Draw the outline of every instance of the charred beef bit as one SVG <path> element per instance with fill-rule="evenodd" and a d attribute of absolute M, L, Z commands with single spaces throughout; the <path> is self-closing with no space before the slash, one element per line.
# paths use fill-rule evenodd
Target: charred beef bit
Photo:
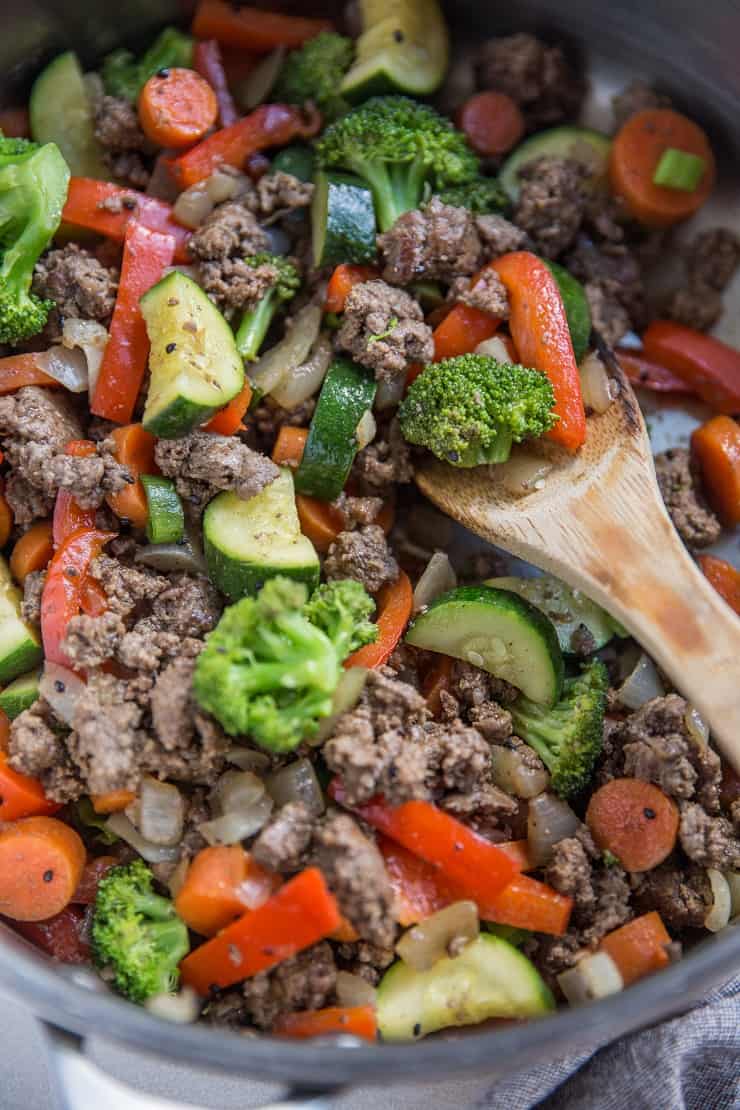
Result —
<path fill-rule="evenodd" d="M 562 840 L 555 845 L 553 857 L 544 872 L 545 881 L 560 893 L 573 898 L 575 906 L 582 912 L 590 912 L 596 904 L 596 894 L 593 883 L 592 864 L 580 840 L 575 837 L 569 837 Z"/>
<path fill-rule="evenodd" d="M 352 481 L 357 484 L 363 493 L 371 495 L 391 496 L 396 485 L 409 483 L 413 476 L 410 448 L 403 438 L 398 420 L 394 418 L 389 424 L 385 438 L 377 439 L 357 453 L 352 470 Z"/>
<path fill-rule="evenodd" d="M 613 296 L 605 283 L 600 281 L 590 281 L 585 284 L 584 289 L 591 315 L 592 327 L 610 347 L 614 345 L 633 327 L 630 317 L 623 305 Z"/>
<path fill-rule="evenodd" d="M 271 818 L 261 831 L 249 850 L 257 863 L 268 870 L 288 874 L 297 871 L 305 864 L 316 821 L 304 804 L 300 802 L 292 802 L 283 806 Z"/>
<path fill-rule="evenodd" d="M 73 730 L 67 738 L 66 745 L 74 764 L 79 768 L 88 793 L 104 793 L 118 789 L 137 790 L 141 775 L 140 756 L 144 735 L 140 729 L 143 713 L 141 706 L 131 699 L 126 682 L 108 674 L 93 672 L 88 677 L 87 683 L 76 704 L 72 721 Z"/>
<path fill-rule="evenodd" d="M 369 525 L 374 523 L 383 506 L 383 500 L 379 497 L 359 497 L 348 495 L 343 490 L 340 495 L 332 504 L 342 515 L 346 530 L 351 530 L 359 526 Z"/>
<path fill-rule="evenodd" d="M 68 623 L 62 645 L 63 652 L 75 668 L 92 668 L 99 667 L 114 656 L 126 629 L 122 619 L 114 612 L 107 612 L 98 617 L 82 615 L 74 617 Z"/>
<path fill-rule="evenodd" d="M 282 214 L 310 206 L 313 197 L 314 185 L 302 181 L 288 173 L 280 171 L 266 174 L 259 179 L 254 188 L 246 194 L 244 201 L 261 219 L 267 219 L 278 213 Z"/>
<path fill-rule="evenodd" d="M 196 431 L 182 438 L 169 440 L 160 439 L 155 446 L 155 459 L 163 474 L 173 479 L 180 497 L 199 510 L 219 491 L 231 489 L 243 500 L 249 500 L 280 475 L 279 468 L 267 457 L 253 450 L 236 437 L 228 437 Z"/>
<path fill-rule="evenodd" d="M 54 727 L 55 720 L 51 709 L 43 699 L 38 699 L 31 707 L 20 714 L 11 723 L 9 742 L 9 763 L 12 769 L 40 780 L 47 798 L 62 804 L 76 799 L 84 793 L 84 788 L 68 756 L 63 738 Z"/>
<path fill-rule="evenodd" d="M 395 938 L 394 896 L 382 857 L 375 844 L 364 835 L 354 820 L 346 814 L 334 813 L 317 829 L 314 838 L 314 851 L 317 864 L 324 874 L 328 885 L 337 900 L 341 910 L 363 939 L 381 947 L 391 946 Z"/>
<path fill-rule="evenodd" d="M 581 934 L 581 941 L 589 947 L 594 948 L 604 936 L 628 921 L 634 916 L 630 904 L 631 890 L 624 871 L 616 865 L 594 871 L 594 886 L 596 901 L 594 910 L 577 914 L 577 918 L 583 926 Z"/>
<path fill-rule="evenodd" d="M 382 528 L 376 525 L 368 525 L 356 530 L 341 532 L 330 548 L 324 564 L 324 572 L 327 579 L 333 580 L 350 578 L 360 582 L 370 594 L 376 594 L 385 583 L 395 581 L 399 574 L 399 567 L 389 548 Z"/>
<path fill-rule="evenodd" d="M 132 613 L 143 603 L 150 603 L 169 586 L 169 580 L 148 570 L 144 570 L 129 566 L 103 553 L 94 562 L 91 569 L 93 577 L 100 583 L 107 598 L 108 609 L 117 613 L 124 618 Z"/>
<path fill-rule="evenodd" d="M 324 1008 L 332 998 L 336 985 L 336 967 L 330 945 L 323 941 L 284 961 L 268 972 L 262 972 L 245 981 L 242 987 L 246 1015 L 253 1025 L 262 1030 L 269 1030 L 279 1016 L 292 1012 Z"/>
<path fill-rule="evenodd" d="M 39 624 L 41 616 L 41 599 L 46 578 L 46 571 L 33 571 L 26 576 L 23 586 L 23 599 L 21 607 L 21 615 L 24 620 L 33 624 Z"/>
<path fill-rule="evenodd" d="M 140 126 L 135 107 L 125 99 L 104 95 L 97 102 L 95 112 L 95 136 L 104 149 L 104 158 L 114 177 L 138 189 L 146 189 L 151 175 L 141 156 L 141 152 L 149 151 L 149 144 Z"/>
<path fill-rule="evenodd" d="M 158 593 L 153 603 L 149 623 L 159 631 L 183 638 L 187 637 L 200 638 L 212 630 L 218 622 L 223 608 L 217 591 L 206 577 L 181 574 L 171 578 L 164 590 Z"/>
<path fill-rule="evenodd" d="M 698 474 L 692 464 L 689 450 L 685 448 L 674 448 L 655 456 L 654 462 L 659 487 L 668 512 L 679 534 L 689 548 L 703 548 L 717 542 L 721 534 L 721 524 L 706 502 L 702 493 Z"/>
<path fill-rule="evenodd" d="M 347 352 L 357 361 L 373 370 L 378 381 L 391 381 L 405 372 L 411 363 L 432 361 L 434 347 L 431 328 L 425 324 L 422 309 L 415 299 L 403 290 L 394 288 L 382 281 L 375 280 L 355 285 L 347 299 L 342 326 L 336 336 L 337 348 Z"/>
<path fill-rule="evenodd" d="M 535 129 L 577 116 L 585 90 L 583 79 L 568 64 L 560 47 L 550 46 L 529 33 L 519 33 L 508 36 L 491 39 L 482 46 L 478 59 L 478 78 L 481 86 L 503 92 L 510 96 L 522 109 L 529 129 Z"/>
<path fill-rule="evenodd" d="M 467 278 L 463 277 L 456 278 L 450 287 L 448 298 L 455 302 L 459 302 L 487 313 L 502 320 L 509 318 L 509 302 L 506 288 L 495 270 L 485 269 L 473 286 Z"/>
<path fill-rule="evenodd" d="M 735 834 L 732 823 L 723 816 L 714 817 L 709 815 L 701 805 L 693 802 L 685 802 L 680 805 L 681 813 L 679 831 L 679 840 L 684 853 L 695 863 L 703 867 L 711 867 L 723 871 L 740 869 L 740 840 Z"/>
<path fill-rule="evenodd" d="M 493 840 L 510 839 L 503 834 L 502 825 L 517 814 L 519 802 L 493 784 L 485 781 L 485 775 L 481 775 L 482 780 L 466 792 L 448 794 L 439 802 L 442 808 L 464 823 L 470 826 L 481 835 Z"/>
<path fill-rule="evenodd" d="M 510 252 L 525 249 L 528 239 L 526 232 L 504 217 L 498 214 L 476 215 L 475 220 L 476 227 L 483 244 L 483 258 L 488 261 Z"/>
<path fill-rule="evenodd" d="M 444 204 L 436 195 L 423 208 L 403 213 L 388 231 L 378 237 L 378 246 L 384 266 L 382 276 L 385 281 L 395 285 L 407 285 L 416 280 L 434 280 L 451 281 L 456 275 L 472 275 L 480 265 L 481 243 L 473 216 L 468 209 Z"/>
<path fill-rule="evenodd" d="M 580 162 L 549 156 L 543 156 L 523 166 L 520 172 L 521 190 L 514 221 L 529 234 L 538 252 L 549 258 L 555 259 L 574 242 L 583 218 L 585 169 Z"/>
<path fill-rule="evenodd" d="M 114 307 L 118 284 L 118 272 L 102 265 L 95 256 L 75 243 L 70 243 L 60 249 L 49 250 L 37 263 L 34 272 L 32 290 L 37 296 L 55 301 L 58 326 L 64 318 L 77 318 L 97 321 L 107 326 Z"/>
<path fill-rule="evenodd" d="M 141 755 L 141 763 L 153 773 L 182 782 L 213 783 L 223 767 L 229 743 L 219 726 L 198 707 L 192 693 L 192 680 L 195 663 L 195 658 L 176 658 L 156 678 L 150 699 L 151 716 L 155 737 L 148 738 Z"/>
<path fill-rule="evenodd" d="M 678 322 L 699 330 L 707 330 L 717 321 L 722 311 L 722 301 L 721 292 L 732 279 L 740 261 L 740 238 L 730 229 L 719 227 L 701 232 L 689 246 L 686 252 L 686 262 L 688 273 L 688 283 L 675 292 L 667 307 L 667 315 Z"/>
<path fill-rule="evenodd" d="M 671 102 L 668 97 L 657 92 L 645 81 L 636 79 L 617 94 L 612 97 L 612 104 L 616 127 L 620 129 L 632 116 L 646 109 L 662 108 L 671 107 Z"/>
<path fill-rule="evenodd" d="M 209 295 L 222 309 L 243 307 L 260 299 L 276 280 L 277 272 L 274 266 L 250 267 L 244 262 L 245 258 L 269 249 L 269 239 L 252 212 L 241 203 L 227 202 L 217 206 L 189 241 L 189 252 L 199 264 L 203 287 Z"/>
<path fill-rule="evenodd" d="M 677 930 L 702 927 L 706 916 L 712 904 L 711 888 L 705 871 L 697 866 L 682 867 L 666 862 L 653 870 L 634 876 L 633 898 L 639 914 L 657 910 L 667 927 Z"/>
<path fill-rule="evenodd" d="M 208 1002 L 201 1017 L 209 1024 L 234 1029 L 238 1028 L 244 1024 L 247 1016 L 244 995 L 238 990 L 223 992 Z"/>
<path fill-rule="evenodd" d="M 342 943 L 337 946 L 336 951 L 339 967 L 364 979 L 374 987 L 378 984 L 384 972 L 396 959 L 395 949 L 393 945 L 381 947 L 362 940 L 354 943 Z"/>
<path fill-rule="evenodd" d="M 539 934 L 533 934 L 525 940 L 522 949 L 523 953 L 531 959 L 547 984 L 554 991 L 558 991 L 557 976 L 563 971 L 575 965 L 581 956 L 587 954 L 576 929 L 572 928 L 567 933 L 558 937 Z"/>

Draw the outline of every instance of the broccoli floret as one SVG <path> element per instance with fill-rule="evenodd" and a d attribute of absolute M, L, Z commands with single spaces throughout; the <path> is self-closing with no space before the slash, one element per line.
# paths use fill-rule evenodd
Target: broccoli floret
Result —
<path fill-rule="evenodd" d="M 264 264 L 275 267 L 277 271 L 277 279 L 260 301 L 244 313 L 236 335 L 237 347 L 242 358 L 247 361 L 254 361 L 257 357 L 268 330 L 280 306 L 291 300 L 299 291 L 301 283 L 300 274 L 295 264 L 283 257 L 266 252 L 262 252 L 244 259 L 247 265 L 256 269 Z"/>
<path fill-rule="evenodd" d="M 440 190 L 438 194 L 440 200 L 449 205 L 466 208 L 475 214 L 482 215 L 493 213 L 506 213 L 510 207 L 510 200 L 497 179 L 480 176 L 467 183 Z"/>
<path fill-rule="evenodd" d="M 193 39 L 172 26 L 164 29 L 138 61 L 132 52 L 123 48 L 117 49 L 104 59 L 101 74 L 105 90 L 109 95 L 135 102 L 145 82 L 161 69 L 182 67 L 188 68 L 192 67 Z"/>
<path fill-rule="evenodd" d="M 272 94 L 273 99 L 299 105 L 311 100 L 318 106 L 327 122 L 331 122 L 349 110 L 349 104 L 338 92 L 344 76 L 351 66 L 354 58 L 354 45 L 352 39 L 333 32 L 321 32 L 298 49 L 289 53 L 282 67 Z"/>
<path fill-rule="evenodd" d="M 57 231 L 66 198 L 70 172 L 57 146 L 51 142 L 41 146 L 24 140 L 0 137 L 0 343 L 16 344 L 31 337 L 44 328 L 53 302 L 41 299 L 30 291 L 35 263 Z"/>
<path fill-rule="evenodd" d="M 603 726 L 609 682 L 607 670 L 602 661 L 594 660 L 582 668 L 580 676 L 565 679 L 563 696 L 553 708 L 546 708 L 533 702 L 521 695 L 510 708 L 516 732 L 538 753 L 550 772 L 553 789 L 563 797 L 569 797 L 577 793 L 587 785 L 602 746 Z"/>
<path fill-rule="evenodd" d="M 375 607 L 373 601 L 359 582 L 349 579 L 331 581 L 318 587 L 303 610 L 312 623 L 325 632 L 334 645 L 341 661 L 365 644 L 376 641 L 378 634 L 377 625 L 371 620 Z"/>
<path fill-rule="evenodd" d="M 373 97 L 328 127 L 315 145 L 321 168 L 350 170 L 365 180 L 373 194 L 380 231 L 387 231 L 402 213 L 419 206 L 427 186 L 436 190 L 465 183 L 477 178 L 479 162 L 462 133 L 432 108 L 402 96 Z"/>
<path fill-rule="evenodd" d="M 513 443 L 542 435 L 555 424 L 553 389 L 547 377 L 538 371 L 517 365 L 501 363 L 489 356 L 470 354 L 448 359 L 428 366 L 411 386 L 398 411 L 402 433 L 408 442 L 428 448 L 441 459 L 460 468 L 507 461 Z"/>
<path fill-rule="evenodd" d="M 93 958 L 98 967 L 113 970 L 116 990 L 133 1001 L 140 1003 L 155 995 L 174 991 L 178 981 L 178 965 L 190 949 L 187 927 L 177 914 L 171 901 L 153 891 L 153 875 L 144 862 L 138 859 L 128 865 L 111 868 L 98 885 L 91 930 Z"/>

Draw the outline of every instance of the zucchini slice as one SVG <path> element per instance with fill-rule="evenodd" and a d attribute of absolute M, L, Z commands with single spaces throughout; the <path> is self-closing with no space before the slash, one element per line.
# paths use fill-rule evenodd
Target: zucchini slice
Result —
<path fill-rule="evenodd" d="M 31 132 L 35 141 L 41 144 L 53 141 L 59 147 L 72 175 L 108 180 L 110 173 L 102 159 L 102 151 L 94 133 L 93 112 L 91 102 L 78 58 L 74 52 L 70 51 L 60 55 L 50 62 L 37 78 L 32 88 L 29 104 Z"/>
<path fill-rule="evenodd" d="M 373 95 L 399 92 L 421 96 L 432 94 L 442 84 L 447 70 L 449 55 L 449 38 L 446 23 L 438 0 L 397 0 L 396 4 L 385 0 L 360 0 L 363 31 L 356 43 L 356 60 L 340 85 L 340 92 L 352 102 L 359 102 Z"/>
<path fill-rule="evenodd" d="M 531 603 L 513 593 L 485 585 L 460 587 L 441 596 L 415 618 L 406 636 L 406 641 L 416 647 L 464 660 L 514 685 L 533 701 L 550 706 L 556 703 L 561 695 L 564 677 L 564 663 L 556 632 L 550 620 Z"/>
<path fill-rule="evenodd" d="M 177 543 L 182 539 L 184 532 L 184 510 L 173 481 L 167 478 L 150 475 L 140 475 L 146 496 L 148 509 L 148 518 L 146 528 L 147 537 L 151 543 L 157 544 L 166 543 Z"/>
<path fill-rule="evenodd" d="M 592 323 L 590 309 L 583 285 L 569 271 L 559 264 L 546 259 L 542 259 L 553 275 L 560 291 L 569 327 L 576 362 L 580 363 L 589 348 Z"/>
<path fill-rule="evenodd" d="M 296 492 L 328 501 L 336 500 L 344 487 L 358 449 L 356 430 L 362 416 L 372 407 L 377 384 L 368 371 L 346 358 L 336 358 L 327 372 L 311 424 L 302 459 L 295 476 Z"/>
<path fill-rule="evenodd" d="M 43 657 L 42 647 L 35 632 L 21 618 L 21 593 L 14 583 L 6 560 L 0 556 L 0 683 L 8 683 L 39 665 Z"/>
<path fill-rule="evenodd" d="M 276 154 L 272 162 L 272 172 L 286 172 L 304 182 L 310 182 L 314 179 L 315 163 L 315 154 L 312 148 L 306 144 L 296 143 L 284 148 Z"/>
<path fill-rule="evenodd" d="M 279 574 L 305 581 L 311 590 L 318 585 L 320 569 L 318 556 L 311 542 L 302 534 L 295 504 L 292 474 L 284 468 L 281 475 L 250 500 L 242 501 L 231 491 L 220 493 L 209 503 L 203 518 L 204 549 L 209 576 L 217 587 L 233 600 L 258 592 L 266 580 Z"/>
<path fill-rule="evenodd" d="M 206 421 L 240 392 L 244 383 L 244 367 L 237 350 L 233 332 L 222 315 L 200 287 L 191 279 L 179 271 L 173 271 L 144 294 L 140 303 L 151 345 L 149 364 L 151 377 L 143 419 L 145 429 L 160 438 L 180 438 Z"/>
<path fill-rule="evenodd" d="M 315 267 L 341 263 L 367 263 L 376 257 L 376 216 L 371 192 L 360 180 L 351 176 L 320 171 L 316 176 L 311 215 L 312 225 L 312 245 Z"/>
<path fill-rule="evenodd" d="M 40 670 L 33 670 L 27 674 L 23 674 L 8 685 L 0 694 L 0 708 L 12 720 L 31 706 L 39 697 Z"/>
<path fill-rule="evenodd" d="M 606 135 L 592 129 L 570 126 L 562 126 L 535 134 L 519 145 L 507 159 L 499 173 L 499 181 L 514 203 L 519 199 L 519 173 L 523 166 L 545 155 L 574 160 L 582 162 L 588 168 L 594 187 L 604 183 L 606 178 L 611 141 Z"/>

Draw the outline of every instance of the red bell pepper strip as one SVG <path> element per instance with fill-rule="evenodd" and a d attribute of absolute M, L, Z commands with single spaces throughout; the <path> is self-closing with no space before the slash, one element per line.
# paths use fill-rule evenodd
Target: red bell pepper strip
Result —
<path fill-rule="evenodd" d="M 320 125 L 320 114 L 305 115 L 299 108 L 282 104 L 267 104 L 259 107 L 239 121 L 212 134 L 172 162 L 172 172 L 181 189 L 187 188 L 210 176 L 219 166 L 225 164 L 241 169 L 250 155 L 265 148 L 284 145 L 296 138 L 309 138 L 316 134 Z"/>
<path fill-rule="evenodd" d="M 241 391 L 222 409 L 218 412 L 204 425 L 203 430 L 209 432 L 225 436 L 230 436 L 245 428 L 243 421 L 251 403 L 252 391 L 249 381 L 245 381 Z"/>
<path fill-rule="evenodd" d="M 341 915 L 334 899 L 326 886 L 322 873 L 316 868 L 308 868 L 287 883 L 263 905 L 249 912 L 189 954 L 179 965 L 183 982 L 205 997 L 213 987 L 226 987 L 270 968 L 332 934 L 341 924 Z"/>
<path fill-rule="evenodd" d="M 378 836 L 378 847 L 382 855 L 389 880 L 394 893 L 398 923 L 405 927 L 418 923 L 459 898 L 455 885 L 449 882 L 431 865 L 388 837 Z"/>
<path fill-rule="evenodd" d="M 43 371 L 38 364 L 36 353 L 13 355 L 0 359 L 0 396 L 26 386 L 41 386 L 58 387 L 60 383 Z"/>
<path fill-rule="evenodd" d="M 510 330 L 522 364 L 539 370 L 549 378 L 555 394 L 554 411 L 560 418 L 547 437 L 573 453 L 586 441 L 586 420 L 578 370 L 563 302 L 556 282 L 545 263 L 532 253 L 521 251 L 504 255 L 490 264 L 506 287 L 511 305 Z"/>
<path fill-rule="evenodd" d="M 58 804 L 47 799 L 40 782 L 35 778 L 15 771 L 8 764 L 5 752 L 0 752 L 0 821 L 11 821 L 30 816 L 52 815 L 62 807 Z"/>
<path fill-rule="evenodd" d="M 463 894 L 479 903 L 487 903 L 518 875 L 517 866 L 505 852 L 429 802 L 423 801 L 410 801 L 395 807 L 388 805 L 381 797 L 350 809 L 368 823 L 434 867 L 444 880 L 453 883 Z M 328 791 L 338 804 L 345 805 L 345 793 L 341 781 L 334 779 Z"/>
<path fill-rule="evenodd" d="M 136 223 L 131 223 L 126 231 L 123 260 L 118 292 L 110 329 L 110 337 L 106 346 L 90 408 L 94 414 L 121 423 L 130 423 L 146 369 L 149 347 L 146 328 L 139 304 L 140 297 L 161 279 L 164 269 L 172 263 L 175 249 L 175 239 L 170 235 L 153 231 Z"/>
<path fill-rule="evenodd" d="M 90 962 L 89 934 L 89 914 L 83 908 L 76 906 L 68 906 L 52 917 L 40 922 L 26 922 L 16 921 L 8 922 L 14 930 L 46 954 L 63 963 L 70 964 L 86 964 Z"/>
<path fill-rule="evenodd" d="M 294 16 L 250 7 L 236 7 L 224 0 L 200 0 L 193 20 L 192 32 L 195 37 L 209 39 L 214 38 L 232 47 L 238 47 L 260 53 L 266 53 L 280 46 L 291 48 L 297 47 L 323 30 L 331 30 L 334 26 L 329 20 Z"/>
<path fill-rule="evenodd" d="M 338 314 L 344 311 L 347 299 L 354 286 L 379 278 L 379 271 L 373 266 L 354 264 L 340 264 L 334 270 L 328 283 L 326 300 L 324 308 L 326 312 Z"/>
<path fill-rule="evenodd" d="M 318 1010 L 288 1013 L 281 1016 L 275 1023 L 272 1031 L 275 1035 L 296 1038 L 309 1038 L 323 1036 L 351 1035 L 374 1043 L 377 1038 L 377 1020 L 374 1006 L 370 1005 L 349 1007 L 329 1007 Z"/>
<path fill-rule="evenodd" d="M 413 602 L 413 590 L 409 579 L 405 572 L 400 571 L 398 579 L 382 587 L 377 597 L 378 613 L 376 620 L 378 631 L 378 639 L 355 652 L 344 661 L 344 668 L 359 666 L 373 668 L 385 663 L 395 648 L 410 618 Z"/>
<path fill-rule="evenodd" d="M 649 361 L 640 354 L 622 349 L 617 349 L 615 353 L 620 367 L 634 386 L 656 392 L 693 393 L 692 387 L 665 367 L 657 363 Z"/>
<path fill-rule="evenodd" d="M 86 905 L 93 905 L 96 899 L 98 884 L 112 867 L 119 865 L 120 861 L 116 857 L 108 855 L 104 855 L 87 860 L 79 883 L 71 901 L 75 904 Z"/>
<path fill-rule="evenodd" d="M 67 537 L 56 552 L 49 566 L 41 600 L 41 625 L 44 653 L 46 660 L 70 667 L 70 662 L 61 650 L 61 645 L 69 620 L 80 613 L 81 598 L 90 565 L 108 541 L 117 534 L 93 529 L 80 529 Z"/>
<path fill-rule="evenodd" d="M 496 334 L 501 321 L 489 314 L 468 305 L 457 303 L 436 327 L 433 333 L 435 362 L 465 354 L 474 352 L 478 345 Z M 409 367 L 406 382 L 408 388 L 424 368 L 422 364 L 416 363 Z"/>
<path fill-rule="evenodd" d="M 83 585 L 80 601 L 82 613 L 87 616 L 96 617 L 100 616 L 107 611 L 108 605 L 108 599 L 102 587 L 94 578 L 88 576 Z"/>
<path fill-rule="evenodd" d="M 71 177 L 67 199 L 63 212 L 63 221 L 92 231 L 119 242 L 124 242 L 128 225 L 134 222 L 148 229 L 173 236 L 175 243 L 175 262 L 186 263 L 191 260 L 186 248 L 192 232 L 175 221 L 171 205 L 162 200 L 131 189 L 127 189 L 108 182 L 89 178 Z"/>
<path fill-rule="evenodd" d="M 643 350 L 646 358 L 660 364 L 680 378 L 709 405 L 717 411 L 730 414 L 740 412 L 740 352 L 717 339 L 680 324 L 665 320 L 654 320 L 643 335 Z"/>
<path fill-rule="evenodd" d="M 239 114 L 230 91 L 223 65 L 220 46 L 217 40 L 212 39 L 208 41 L 202 41 L 195 44 L 193 55 L 194 68 L 211 86 L 216 96 L 219 108 L 219 120 L 221 127 L 229 127 L 238 120 Z"/>
<path fill-rule="evenodd" d="M 53 543 L 55 550 L 72 533 L 80 529 L 94 529 L 96 522 L 96 510 L 82 508 L 68 490 L 60 489 L 57 494 L 54 508 L 52 528 Z M 66 443 L 64 453 L 76 457 L 90 457 L 96 453 L 96 446 L 92 441 L 79 440 Z"/>

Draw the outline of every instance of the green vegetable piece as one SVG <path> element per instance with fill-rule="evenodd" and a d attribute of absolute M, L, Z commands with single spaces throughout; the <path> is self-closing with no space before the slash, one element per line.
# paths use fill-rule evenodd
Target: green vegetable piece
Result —
<path fill-rule="evenodd" d="M 114 984 L 119 993 L 140 1004 L 155 995 L 175 991 L 179 976 L 178 965 L 190 949 L 187 927 L 177 914 L 170 900 L 153 892 L 153 875 L 141 859 L 137 859 L 128 865 L 111 868 L 99 883 L 93 915 L 91 934 L 93 958 L 98 968 L 112 971 Z"/>
<path fill-rule="evenodd" d="M 73 175 L 103 179 L 109 178 L 109 170 L 102 160 L 102 150 L 94 134 L 94 115 L 91 100 L 77 55 L 71 51 L 60 55 L 47 65 L 37 78 L 31 91 L 29 109 L 32 136 L 37 143 L 55 142 Z"/>
<path fill-rule="evenodd" d="M 183 537 L 185 524 L 183 506 L 172 480 L 152 475 L 141 475 L 141 480 L 146 494 L 148 509 L 148 517 L 146 529 L 147 538 L 154 544 L 167 543 L 178 543 Z"/>
<path fill-rule="evenodd" d="M 484 926 L 486 932 L 491 935 L 499 938 L 511 944 L 519 949 L 526 939 L 531 935 L 530 931 L 521 928 L 490 922 L 486 922 Z"/>
<path fill-rule="evenodd" d="M 551 708 L 542 707 L 521 695 L 510 708 L 516 733 L 538 753 L 550 772 L 553 789 L 561 796 L 566 798 L 576 794 L 588 784 L 602 747 L 603 727 L 609 681 L 607 670 L 601 660 L 593 660 L 583 668 L 579 676 L 565 679 L 561 699 Z"/>
<path fill-rule="evenodd" d="M 571 336 L 576 362 L 580 363 L 589 348 L 592 324 L 590 309 L 583 285 L 567 270 L 557 263 L 543 259 L 556 281 L 562 298 Z"/>
<path fill-rule="evenodd" d="M 43 651 L 37 634 L 33 628 L 22 619 L 21 612 L 22 595 L 13 580 L 6 560 L 0 556 L 0 684 L 8 683 L 40 664 L 43 658 Z"/>
<path fill-rule="evenodd" d="M 272 93 L 273 100 L 296 104 L 302 104 L 313 101 L 321 111 L 326 122 L 331 122 L 348 110 L 349 104 L 340 93 L 342 79 L 352 64 L 354 56 L 354 43 L 349 37 L 328 31 L 320 33 L 299 48 L 290 52 L 284 62 Z"/>
<path fill-rule="evenodd" d="M 246 265 L 256 270 L 262 267 L 270 267 L 274 272 L 274 281 L 260 300 L 243 314 L 236 336 L 236 345 L 241 358 L 247 361 L 255 361 L 274 318 L 279 309 L 293 299 L 299 290 L 301 282 L 300 274 L 295 264 L 288 259 L 268 252 L 262 252 L 244 259 Z"/>
<path fill-rule="evenodd" d="M 431 107 L 401 96 L 374 97 L 329 126 L 315 145 L 320 168 L 350 171 L 362 179 L 372 191 L 380 231 L 387 231 L 402 213 L 419 206 L 427 186 L 435 190 L 468 182 L 478 177 L 479 161 L 468 145 L 465 136 Z"/>
<path fill-rule="evenodd" d="M 359 582 L 349 579 L 342 579 L 319 585 L 304 608 L 305 614 L 314 625 L 324 631 L 334 645 L 341 661 L 364 645 L 376 641 L 378 634 L 378 627 L 371 619 L 376 605 Z"/>
<path fill-rule="evenodd" d="M 97 814 L 89 797 L 82 797 L 74 805 L 72 823 L 84 834 L 86 829 L 95 839 L 108 846 L 117 842 L 121 839 L 109 829 L 107 816 Z"/>
<path fill-rule="evenodd" d="M 653 183 L 656 185 L 686 192 L 693 192 L 698 188 L 706 169 L 706 160 L 700 156 L 674 148 L 668 148 L 663 153 L 654 172 Z"/>
<path fill-rule="evenodd" d="M 373 95 L 399 91 L 416 96 L 430 95 L 441 85 L 447 71 L 449 55 L 449 35 L 445 19 L 438 0 L 397 0 L 392 4 L 367 0 L 359 5 L 363 19 L 363 30 L 357 42 L 357 60 L 344 79 L 341 91 L 356 104 Z"/>
<path fill-rule="evenodd" d="M 321 172 L 317 173 L 312 205 L 312 245 L 314 262 L 317 267 L 341 263 L 364 263 L 372 261 L 376 256 L 376 219 L 372 193 L 361 180 L 352 176 Z"/>
<path fill-rule="evenodd" d="M 510 199 L 508 195 L 498 179 L 480 176 L 465 184 L 443 189 L 438 193 L 439 198 L 443 203 L 458 207 L 463 207 L 478 215 L 482 215 L 495 213 L 504 214 L 508 212 L 511 206 Z"/>
<path fill-rule="evenodd" d="M 20 676 L 8 685 L 0 694 L 0 708 L 11 721 L 31 706 L 38 698 L 40 673 L 37 669 Z"/>
<path fill-rule="evenodd" d="M 53 142 L 40 146 L 27 140 L 0 137 L 0 343 L 18 344 L 44 329 L 53 301 L 41 299 L 31 292 L 31 283 L 36 262 L 57 231 L 66 199 L 70 172 L 58 148 Z"/>
<path fill-rule="evenodd" d="M 491 356 L 468 354 L 429 365 L 414 381 L 398 411 L 402 434 L 408 442 L 428 448 L 439 458 L 457 467 L 469 467 L 507 461 L 513 443 L 541 436 L 554 425 L 556 418 L 553 413 L 554 395 L 551 384 L 545 375 L 536 370 L 499 362 Z"/>
<path fill-rule="evenodd" d="M 499 173 L 499 181 L 514 203 L 518 200 L 520 189 L 519 173 L 524 166 L 545 155 L 582 162 L 588 172 L 591 188 L 605 186 L 611 141 L 606 135 L 592 129 L 568 125 L 552 128 L 533 135 L 520 144 L 508 157 Z"/>
<path fill-rule="evenodd" d="M 277 172 L 286 172 L 304 182 L 313 182 L 315 166 L 315 154 L 312 148 L 304 144 L 294 144 L 279 151 L 272 161 L 272 171 Z"/>
<path fill-rule="evenodd" d="M 138 61 L 132 52 L 124 48 L 118 49 L 107 56 L 102 65 L 101 74 L 106 94 L 135 102 L 146 81 L 162 68 L 192 68 L 193 39 L 172 26 L 164 29 Z"/>

